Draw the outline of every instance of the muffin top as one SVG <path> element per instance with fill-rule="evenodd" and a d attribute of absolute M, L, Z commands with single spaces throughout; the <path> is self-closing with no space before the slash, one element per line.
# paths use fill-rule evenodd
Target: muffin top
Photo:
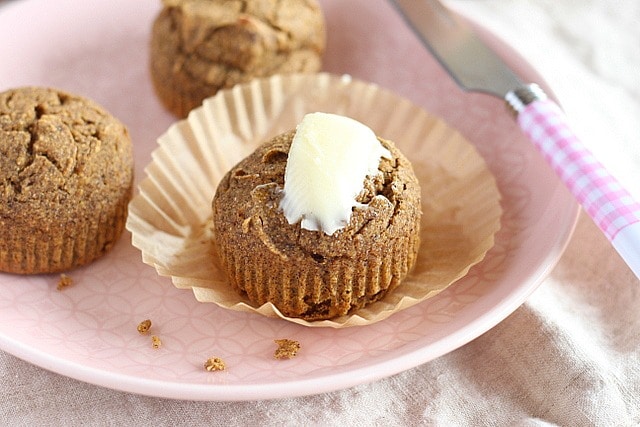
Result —
<path fill-rule="evenodd" d="M 60 226 L 72 225 L 87 214 L 96 215 L 103 207 L 117 204 L 122 198 L 123 193 L 130 191 L 133 177 L 133 158 L 131 142 L 126 127 L 93 101 L 49 88 L 24 87 L 0 93 L 0 226 L 10 220 L 14 230 L 23 227 L 45 227 L 53 219 Z"/>
<path fill-rule="evenodd" d="M 289 150 L 296 131 L 291 131 L 274 138 L 261 146 L 227 173 L 220 183 L 213 203 L 215 224 L 226 229 L 241 230 L 232 244 L 241 246 L 249 253 L 266 249 L 284 259 L 292 261 L 311 257 L 317 261 L 339 257 L 354 258 L 373 242 L 383 239 L 393 240 L 394 236 L 404 236 L 413 232 L 420 216 L 420 190 L 419 183 L 408 160 L 391 142 L 379 138 L 380 143 L 392 154 L 391 158 L 381 158 L 379 169 L 382 173 L 365 178 L 363 189 L 355 200 L 364 206 L 354 208 L 348 225 L 330 235 L 317 231 L 312 231 L 302 228 L 299 223 L 289 224 L 279 205 L 284 187 L 284 176 Z"/>
<path fill-rule="evenodd" d="M 325 41 L 324 18 L 316 0 L 254 0 L 250 1 L 230 0 L 162 0 L 168 15 L 160 15 L 160 21 L 172 24 L 165 32 L 174 34 L 179 47 L 175 49 L 175 53 L 192 63 L 200 62 L 207 63 L 225 64 L 231 69 L 237 69 L 247 72 L 260 68 L 269 68 L 278 69 L 294 52 L 307 51 L 319 56 L 324 51 Z"/>

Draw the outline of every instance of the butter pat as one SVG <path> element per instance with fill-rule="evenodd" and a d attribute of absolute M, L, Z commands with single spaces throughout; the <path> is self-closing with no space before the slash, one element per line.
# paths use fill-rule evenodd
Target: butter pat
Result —
<path fill-rule="evenodd" d="M 392 158 L 390 152 L 381 145 L 373 131 L 363 124 L 353 119 L 339 115 L 323 113 L 312 113 L 306 115 L 297 127 L 289 153 L 284 175 L 284 193 L 280 206 L 289 224 L 294 224 L 301 220 L 301 227 L 308 230 L 321 231 L 329 235 L 346 226 L 349 222 L 353 207 L 358 206 L 356 198 L 363 188 L 365 178 L 380 173 L 378 169 L 381 157 Z"/>

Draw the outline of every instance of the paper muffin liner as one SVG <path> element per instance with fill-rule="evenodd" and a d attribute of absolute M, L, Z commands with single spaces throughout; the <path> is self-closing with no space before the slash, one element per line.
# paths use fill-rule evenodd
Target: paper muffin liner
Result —
<path fill-rule="evenodd" d="M 337 328 L 371 324 L 434 296 L 468 273 L 470 268 L 481 261 L 494 243 L 494 236 L 500 227 L 500 196 L 495 179 L 474 147 L 460 134 L 443 121 L 400 97 L 377 86 L 343 76 L 322 73 L 318 74 L 297 74 L 260 79 L 222 91 L 191 112 L 187 119 L 175 123 L 159 139 L 138 194 L 130 203 L 127 227 L 132 233 L 132 244 L 141 250 L 143 261 L 154 267 L 160 275 L 170 276 L 175 287 L 192 290 L 198 301 L 213 303 L 225 308 L 282 318 L 305 326 Z M 422 209 L 420 247 L 415 266 L 402 283 L 379 300 L 349 315 L 330 320 L 310 321 L 283 316 L 271 303 L 256 307 L 234 290 L 217 262 L 212 242 L 211 203 L 219 181 L 229 169 L 249 154 L 260 144 L 278 134 L 293 129 L 306 113 L 316 111 L 339 114 L 353 118 L 367 125 L 379 136 L 393 141 L 411 162 L 421 185 Z"/>

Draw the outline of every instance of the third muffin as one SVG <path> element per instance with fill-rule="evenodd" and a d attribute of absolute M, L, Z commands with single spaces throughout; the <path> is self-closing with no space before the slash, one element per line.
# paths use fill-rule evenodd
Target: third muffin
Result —
<path fill-rule="evenodd" d="M 325 48 L 325 26 L 323 14 L 316 0 L 264 0 L 248 1 L 226 0 L 163 0 L 164 7 L 154 22 L 151 37 L 150 64 L 152 80 L 157 94 L 164 105 L 178 117 L 185 117 L 189 111 L 201 104 L 204 99 L 213 95 L 220 89 L 230 87 L 257 77 L 264 77 L 279 73 L 310 72 L 318 71 L 321 66 L 321 58 Z"/>

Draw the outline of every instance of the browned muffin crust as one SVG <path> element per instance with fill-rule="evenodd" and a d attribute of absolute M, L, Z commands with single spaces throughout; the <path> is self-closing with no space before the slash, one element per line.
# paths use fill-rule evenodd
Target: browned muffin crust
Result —
<path fill-rule="evenodd" d="M 320 69 L 326 38 L 323 14 L 316 0 L 163 0 L 164 7 L 154 22 L 151 35 L 150 66 L 152 80 L 157 94 L 165 107 L 179 117 L 185 117 L 189 111 L 200 105 L 204 99 L 215 94 L 218 90 L 259 77 L 266 77 L 277 73 L 314 72 Z"/>
<path fill-rule="evenodd" d="M 108 251 L 123 231 L 133 180 L 133 158 L 131 142 L 126 127 L 93 101 L 84 98 L 48 88 L 26 87 L 0 92 L 0 237 L 0 271 L 24 274 L 47 273 L 65 270 L 88 263 Z"/>
<path fill-rule="evenodd" d="M 420 192 L 419 183 L 409 162 L 390 141 L 378 139 L 393 155 L 393 160 L 382 158 L 379 169 L 382 174 L 366 178 L 364 188 L 357 200 L 368 206 L 354 209 L 350 222 L 346 227 L 329 236 L 322 232 L 302 229 L 299 223 L 290 225 L 279 207 L 284 181 L 284 173 L 289 150 L 295 132 L 291 131 L 276 137 L 263 145 L 233 168 L 222 179 L 212 203 L 215 249 L 233 287 L 258 306 L 270 301 L 286 316 L 314 320 L 328 319 L 347 314 L 381 298 L 400 283 L 415 263 L 419 244 L 420 208 Z"/>

